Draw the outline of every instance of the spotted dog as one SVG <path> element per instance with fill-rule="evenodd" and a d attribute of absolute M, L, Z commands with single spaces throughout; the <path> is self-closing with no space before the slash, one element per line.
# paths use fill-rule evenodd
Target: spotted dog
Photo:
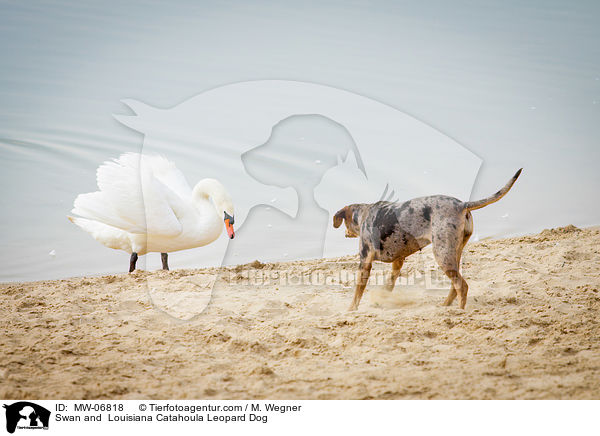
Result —
<path fill-rule="evenodd" d="M 346 226 L 346 237 L 359 237 L 360 268 L 354 298 L 349 310 L 357 310 L 369 277 L 373 261 L 392 262 L 392 274 L 386 286 L 388 290 L 392 291 L 406 257 L 432 243 L 434 256 L 438 264 L 451 281 L 452 287 L 443 305 L 449 306 L 458 295 L 459 307 L 464 309 L 466 302 L 468 286 L 459 271 L 462 250 L 473 232 L 473 222 L 471 211 L 482 208 L 501 199 L 511 188 L 523 169 L 519 169 L 504 187 L 493 195 L 482 200 L 465 202 L 449 196 L 438 195 L 416 198 L 403 203 L 381 201 L 371 204 L 352 204 L 338 211 L 333 218 L 333 227 L 338 228 L 344 221 Z"/>

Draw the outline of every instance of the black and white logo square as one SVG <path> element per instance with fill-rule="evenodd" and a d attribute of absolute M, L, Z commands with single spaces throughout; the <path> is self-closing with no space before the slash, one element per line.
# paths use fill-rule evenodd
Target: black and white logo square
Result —
<path fill-rule="evenodd" d="M 51 412 L 45 408 L 34 403 L 25 401 L 21 401 L 8 405 L 2 405 L 5 409 L 6 423 L 6 429 L 8 433 L 14 433 L 16 429 L 48 429 Z"/>

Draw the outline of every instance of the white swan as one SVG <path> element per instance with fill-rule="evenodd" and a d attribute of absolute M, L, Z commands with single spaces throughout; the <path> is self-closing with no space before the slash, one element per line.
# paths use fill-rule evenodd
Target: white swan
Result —
<path fill-rule="evenodd" d="M 234 239 L 234 210 L 231 198 L 221 183 L 214 179 L 202 179 L 192 190 L 182 174 L 173 163 L 158 155 L 143 155 L 135 153 L 125 153 L 115 160 L 104 162 L 96 172 L 99 191 L 79 195 L 75 200 L 72 212 L 80 217 L 68 217 L 72 222 L 91 234 L 93 238 L 110 248 L 123 250 L 131 254 L 129 272 L 134 271 L 138 256 L 151 252 L 160 252 L 164 269 L 168 269 L 167 253 L 208 245 L 220 236 L 224 222 L 230 239 Z"/>

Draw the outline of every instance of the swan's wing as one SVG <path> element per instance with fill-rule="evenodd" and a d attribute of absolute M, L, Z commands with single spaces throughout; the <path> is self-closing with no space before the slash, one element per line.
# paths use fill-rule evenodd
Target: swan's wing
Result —
<path fill-rule="evenodd" d="M 89 233 L 97 241 L 110 248 L 123 250 L 131 253 L 132 245 L 127 232 L 122 230 L 102 223 L 94 220 L 76 217 L 68 217 L 69 220 Z"/>
<path fill-rule="evenodd" d="M 182 230 L 182 225 L 180 221 L 184 214 L 189 211 L 181 197 L 156 177 L 150 168 L 142 167 L 142 187 L 146 217 L 146 221 L 147 233 L 156 236 L 175 236 L 180 234 Z"/>
<path fill-rule="evenodd" d="M 80 195 L 76 198 L 72 212 L 82 217 L 93 220 L 134 233 L 145 233 L 145 214 L 144 205 L 140 182 L 139 161 L 139 155 L 132 153 L 122 155 L 119 159 L 107 161 L 100 165 L 96 172 L 97 184 L 101 191 Z"/>
<path fill-rule="evenodd" d="M 114 205 L 112 200 L 115 196 L 101 191 L 96 192 L 81 194 L 75 199 L 74 206 L 72 213 L 84 218 L 133 233 L 145 233 L 145 219 L 137 224 L 128 217 L 120 213 Z M 142 215 L 144 215 L 143 204 L 139 205 Z M 132 210 L 136 206 L 132 204 L 131 206 Z"/>
<path fill-rule="evenodd" d="M 192 191 L 182 172 L 176 167 L 174 163 L 170 161 L 163 156 L 159 155 L 144 155 L 142 159 L 142 165 L 150 169 L 156 179 L 166 186 L 173 193 L 177 195 L 182 199 L 187 200 L 191 197 Z"/>
<path fill-rule="evenodd" d="M 182 227 L 178 217 L 184 213 L 184 206 L 181 199 L 163 183 L 154 177 L 151 165 L 146 165 L 139 154 L 133 153 L 127 153 L 122 155 L 116 160 L 106 162 L 97 169 L 97 181 L 100 192 L 79 195 L 76 200 L 73 212 L 85 218 L 96 220 L 132 233 L 145 233 L 163 236 L 174 236 L 181 233 Z"/>
<path fill-rule="evenodd" d="M 153 233 L 159 235 L 176 235 L 182 231 L 181 220 L 186 213 L 190 213 L 190 207 L 192 199 L 192 191 L 183 174 L 172 162 L 160 155 L 144 155 L 141 160 L 142 172 L 147 179 L 148 183 L 142 183 L 144 194 L 147 220 L 149 229 L 154 229 Z"/>

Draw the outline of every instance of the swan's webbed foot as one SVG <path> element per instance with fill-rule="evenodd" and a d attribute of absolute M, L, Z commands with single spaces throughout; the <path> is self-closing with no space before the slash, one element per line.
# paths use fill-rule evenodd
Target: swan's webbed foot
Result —
<path fill-rule="evenodd" d="M 163 270 L 169 270 L 168 263 L 168 253 L 161 253 L 161 257 L 162 265 Z"/>
<path fill-rule="evenodd" d="M 137 259 L 138 261 L 138 255 L 136 252 L 132 252 L 130 259 L 130 262 L 129 273 L 133 272 L 135 270 Z"/>

